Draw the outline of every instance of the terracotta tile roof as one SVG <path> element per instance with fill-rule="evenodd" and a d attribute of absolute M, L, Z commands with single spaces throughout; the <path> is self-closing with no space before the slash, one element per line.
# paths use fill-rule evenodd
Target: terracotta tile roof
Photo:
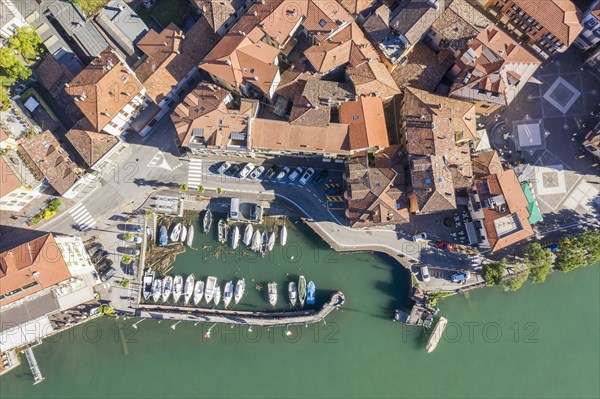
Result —
<path fill-rule="evenodd" d="M 465 50 L 470 40 L 474 38 L 483 30 L 492 25 L 492 22 L 471 5 L 465 0 L 454 0 L 449 6 L 431 26 L 441 37 L 443 47 L 451 46 L 456 51 L 461 52 Z"/>
<path fill-rule="evenodd" d="M 486 176 L 492 174 L 498 173 L 503 170 L 502 163 L 497 151 L 493 150 L 488 150 L 477 155 L 473 160 L 473 171 L 475 176 L 478 177 Z"/>
<path fill-rule="evenodd" d="M 54 136 L 50 131 L 44 131 L 43 133 L 36 135 L 31 139 L 24 138 L 19 141 L 18 150 L 25 160 L 26 164 L 37 174 L 39 178 L 45 177 L 53 188 L 61 195 L 68 191 L 78 179 L 78 168 L 71 160 Z"/>
<path fill-rule="evenodd" d="M 309 153 L 320 153 L 348 155 L 350 150 L 348 135 L 348 126 L 343 124 L 330 124 L 324 127 L 316 126 L 310 126 L 294 125 L 288 122 L 279 121 L 264 119 L 254 119 L 251 124 L 251 149 L 258 151 L 264 150 L 283 151 L 293 151 Z"/>
<path fill-rule="evenodd" d="M 337 0 L 350 14 L 356 15 L 361 13 L 366 10 L 374 4 L 377 1 L 373 0 Z"/>
<path fill-rule="evenodd" d="M 445 9 L 447 0 L 437 0 L 438 7 L 434 6 L 427 0 L 402 0 L 397 8 L 393 10 L 390 25 L 394 30 L 405 37 L 411 45 L 417 43 Z"/>
<path fill-rule="evenodd" d="M 448 70 L 453 64 L 455 60 L 451 53 L 445 49 L 440 50 L 437 54 L 424 43 L 418 42 L 407 55 L 407 63 L 403 65 L 398 65 L 391 74 L 398 87 L 403 88 L 408 86 L 428 91 L 434 91 Z"/>
<path fill-rule="evenodd" d="M 386 125 L 382 100 L 378 97 L 369 97 L 359 96 L 356 101 L 348 102 L 341 102 L 339 109 L 339 113 L 340 123 L 349 125 L 349 137 L 351 149 L 362 149 L 375 148 L 382 149 L 390 146 Z"/>
<path fill-rule="evenodd" d="M 4 142 L 5 140 L 9 138 L 9 137 L 5 131 L 1 126 L 0 128 L 0 143 Z"/>
<path fill-rule="evenodd" d="M 126 105 L 144 88 L 137 78 L 121 61 L 114 52 L 107 48 L 72 80 L 66 90 L 69 95 L 73 97 L 81 111 L 88 120 L 94 131 L 101 131 L 116 115 Z"/>
<path fill-rule="evenodd" d="M 110 151 L 113 147 L 119 143 L 119 139 L 113 135 L 88 131 L 75 128 L 70 130 L 66 133 L 66 137 L 73 146 L 88 167 L 91 167 Z"/>
<path fill-rule="evenodd" d="M 556 37 L 568 46 L 574 42 L 584 28 L 579 22 L 581 16 L 572 0 L 545 0 L 543 4 L 537 1 L 525 0 L 512 0 L 515 4 L 535 19 Z"/>
<path fill-rule="evenodd" d="M 591 13 L 595 18 L 600 20 L 600 2 L 597 2 L 595 8 L 591 10 Z"/>
<path fill-rule="evenodd" d="M 20 181 L 18 177 L 6 162 L 2 156 L 0 156 L 0 197 L 3 197 L 11 193 L 22 186 L 22 182 Z"/>
<path fill-rule="evenodd" d="M 214 32 L 217 32 L 230 17 L 236 11 L 229 0 L 190 0 L 202 14 Z"/>
<path fill-rule="evenodd" d="M 59 283 L 69 279 L 71 275 L 54 239 L 53 235 L 49 233 L 43 236 L 0 253 L 0 301 L 0 305 L 5 305 Z"/>

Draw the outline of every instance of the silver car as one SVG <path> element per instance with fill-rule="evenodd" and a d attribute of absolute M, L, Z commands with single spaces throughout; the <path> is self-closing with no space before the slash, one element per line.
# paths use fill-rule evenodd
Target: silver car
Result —
<path fill-rule="evenodd" d="M 221 174 L 222 174 L 231 167 L 231 163 L 227 162 L 225 162 L 221 164 L 221 165 L 218 169 L 216 173 L 220 175 Z"/>
<path fill-rule="evenodd" d="M 249 177 L 251 179 L 255 180 L 259 178 L 265 170 L 264 166 L 261 165 L 252 171 L 252 172 Z"/>
<path fill-rule="evenodd" d="M 241 172 L 240 173 L 240 178 L 245 178 L 254 170 L 255 166 L 253 163 L 247 163 L 243 168 Z"/>
<path fill-rule="evenodd" d="M 289 167 L 285 167 L 277 174 L 276 179 L 279 181 L 283 180 L 287 175 L 290 171 L 290 169 Z"/>
<path fill-rule="evenodd" d="M 293 182 L 294 181 L 302 174 L 304 168 L 298 167 L 289 175 L 289 180 Z"/>

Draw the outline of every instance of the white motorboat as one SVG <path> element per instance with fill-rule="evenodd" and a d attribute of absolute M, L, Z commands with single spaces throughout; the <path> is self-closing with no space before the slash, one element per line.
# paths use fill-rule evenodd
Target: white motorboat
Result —
<path fill-rule="evenodd" d="M 290 303 L 294 308 L 297 302 L 297 286 L 295 282 L 290 282 L 288 285 L 288 291 Z"/>
<path fill-rule="evenodd" d="M 224 244 L 226 243 L 227 239 L 228 231 L 229 227 L 226 222 L 225 219 L 220 219 L 218 223 L 218 239 L 219 243 Z"/>
<path fill-rule="evenodd" d="M 227 308 L 231 301 L 233 297 L 233 283 L 229 280 L 225 285 L 223 293 L 223 297 L 224 307 Z"/>
<path fill-rule="evenodd" d="M 282 225 L 280 231 L 280 244 L 283 246 L 285 246 L 287 241 L 287 229 L 285 225 Z"/>
<path fill-rule="evenodd" d="M 200 280 L 196 281 L 194 288 L 193 300 L 193 304 L 197 306 L 200 303 L 202 298 L 204 294 L 204 281 Z"/>
<path fill-rule="evenodd" d="M 220 286 L 217 285 L 214 290 L 214 301 L 215 305 L 219 305 L 221 298 L 221 290 Z"/>
<path fill-rule="evenodd" d="M 235 225 L 232 232 L 232 238 L 231 245 L 232 243 L 232 248 L 235 249 L 238 247 L 240 239 L 240 234 L 239 227 L 236 225 Z"/>
<path fill-rule="evenodd" d="M 182 224 L 182 228 L 180 236 L 180 242 L 184 243 L 186 240 L 188 232 L 187 228 L 183 225 Z"/>
<path fill-rule="evenodd" d="M 234 294 L 234 298 L 235 304 L 238 304 L 245 292 L 245 279 L 241 279 L 237 281 Z"/>
<path fill-rule="evenodd" d="M 306 281 L 304 276 L 300 274 L 299 278 L 298 289 L 298 299 L 301 309 L 304 305 L 306 297 Z"/>
<path fill-rule="evenodd" d="M 158 302 L 160 300 L 162 292 L 162 280 L 160 279 L 155 279 L 153 283 L 152 292 L 152 298 L 154 302 Z"/>
<path fill-rule="evenodd" d="M 188 247 L 192 247 L 194 235 L 194 228 L 192 224 L 189 225 L 186 243 Z"/>
<path fill-rule="evenodd" d="M 275 282 L 269 282 L 268 285 L 268 295 L 270 304 L 274 307 L 276 305 L 277 301 L 277 283 Z"/>
<path fill-rule="evenodd" d="M 260 230 L 256 230 L 253 235 L 252 237 L 251 250 L 255 251 L 257 252 L 261 250 L 262 244 L 262 238 Z"/>
<path fill-rule="evenodd" d="M 173 277 L 171 276 L 167 276 L 163 281 L 162 298 L 163 302 L 166 302 L 169 298 L 172 292 L 173 286 Z"/>
<path fill-rule="evenodd" d="M 217 277 L 211 276 L 210 275 L 207 279 L 204 295 L 206 300 L 206 303 L 209 304 L 212 300 L 215 292 L 215 288 L 217 284 Z"/>
<path fill-rule="evenodd" d="M 268 240 L 268 244 L 267 247 L 268 251 L 272 251 L 274 247 L 276 238 L 275 236 L 275 232 L 273 231 L 269 236 Z"/>
<path fill-rule="evenodd" d="M 192 273 L 186 278 L 185 282 L 184 291 L 184 305 L 188 305 L 194 293 L 195 277 Z"/>
<path fill-rule="evenodd" d="M 170 236 L 170 240 L 173 242 L 178 242 L 179 240 L 182 228 L 182 224 L 180 223 L 178 223 L 173 229 L 171 232 Z"/>
<path fill-rule="evenodd" d="M 183 289 L 184 281 L 182 276 L 178 275 L 174 277 L 173 286 L 173 295 L 174 303 L 177 303 L 181 297 L 183 293 Z"/>
<path fill-rule="evenodd" d="M 154 276 L 155 276 L 155 272 L 152 270 L 148 269 L 145 273 L 143 279 L 143 296 L 145 300 L 148 300 L 152 293 Z"/>
<path fill-rule="evenodd" d="M 245 228 L 243 239 L 242 241 L 244 245 L 249 246 L 251 245 L 253 234 L 253 227 L 251 224 L 247 224 Z"/>

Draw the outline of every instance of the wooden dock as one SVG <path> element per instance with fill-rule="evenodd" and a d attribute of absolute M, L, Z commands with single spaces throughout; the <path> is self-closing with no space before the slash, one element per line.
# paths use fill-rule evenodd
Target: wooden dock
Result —
<path fill-rule="evenodd" d="M 36 359 L 32 350 L 31 347 L 27 347 L 29 348 L 25 349 L 24 353 L 29 364 L 32 374 L 34 378 L 34 385 L 44 380 L 44 378 L 38 365 Z"/>
<path fill-rule="evenodd" d="M 138 309 L 138 316 L 145 318 L 151 318 L 159 320 L 167 320 L 200 322 L 224 324 L 259 326 L 266 326 L 270 327 L 296 325 L 306 325 L 320 322 L 334 310 L 342 306 L 345 302 L 345 297 L 342 292 L 338 291 L 333 294 L 331 298 L 319 311 L 311 310 L 304 310 L 285 312 L 260 312 L 197 308 L 157 305 L 140 305 Z"/>
<path fill-rule="evenodd" d="M 438 343 L 441 338 L 446 327 L 448 322 L 444 317 L 441 317 L 435 327 L 433 332 L 428 341 L 426 348 L 427 352 L 430 353 L 435 349 Z"/>

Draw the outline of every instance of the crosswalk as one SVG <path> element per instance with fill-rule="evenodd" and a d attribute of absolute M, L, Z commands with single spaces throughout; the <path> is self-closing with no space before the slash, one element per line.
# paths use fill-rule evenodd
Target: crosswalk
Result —
<path fill-rule="evenodd" d="M 83 204 L 84 203 L 79 203 L 69 211 L 69 213 L 75 221 L 77 228 L 81 231 L 85 231 L 90 229 L 97 223 L 94 219 Z"/>
<path fill-rule="evenodd" d="M 203 166 L 202 159 L 195 158 L 191 158 L 190 161 L 188 173 L 188 187 L 192 189 L 197 189 L 201 185 L 202 181 L 202 168 Z"/>

